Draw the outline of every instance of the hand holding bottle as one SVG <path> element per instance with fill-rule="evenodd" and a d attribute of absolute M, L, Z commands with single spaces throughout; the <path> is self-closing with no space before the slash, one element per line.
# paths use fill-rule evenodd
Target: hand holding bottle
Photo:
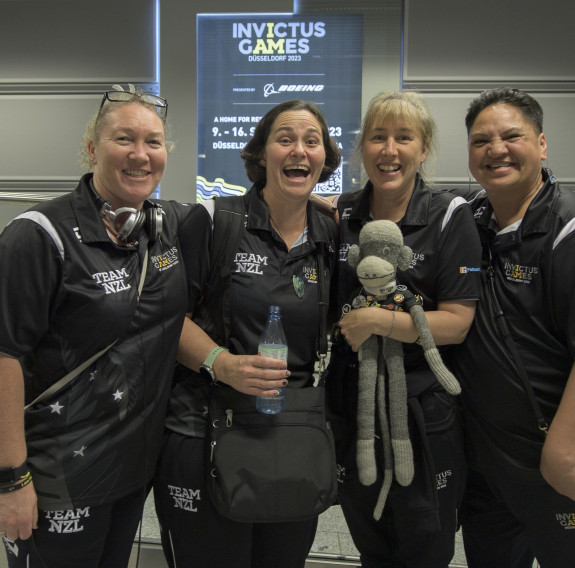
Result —
<path fill-rule="evenodd" d="M 257 355 L 240 355 L 232 354 L 226 351 L 217 356 L 213 366 L 217 381 L 228 385 L 240 392 L 254 396 L 260 395 L 263 389 L 270 391 L 264 397 L 271 396 L 287 383 L 289 375 L 284 362 Z"/>
<path fill-rule="evenodd" d="M 259 341 L 258 351 L 258 355 L 282 360 L 287 368 L 288 349 L 287 342 L 281 321 L 281 315 L 279 306 L 269 306 L 268 319 Z M 278 396 L 272 397 L 268 397 L 258 396 L 256 400 L 256 407 L 258 411 L 267 414 L 276 414 L 285 411 L 285 387 L 277 389 Z"/>

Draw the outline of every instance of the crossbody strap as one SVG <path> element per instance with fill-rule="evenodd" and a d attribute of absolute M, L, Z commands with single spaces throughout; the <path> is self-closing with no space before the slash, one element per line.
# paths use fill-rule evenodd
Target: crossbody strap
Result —
<path fill-rule="evenodd" d="M 319 303 L 320 315 L 319 330 L 318 347 L 319 369 L 320 377 L 325 367 L 325 363 L 328 349 L 327 330 L 328 299 L 325 292 L 326 288 L 325 281 L 325 261 L 324 256 L 325 252 L 323 245 L 318 255 L 318 283 Z"/>
<path fill-rule="evenodd" d="M 325 257 L 329 248 L 329 244 L 321 243 L 317 254 L 318 276 L 318 293 L 320 317 L 317 355 L 319 364 L 318 369 L 319 382 L 317 386 L 325 386 L 326 376 L 325 370 L 328 350 L 328 332 L 327 325 L 329 298 L 329 288 L 326 284 L 325 261 Z"/>
<path fill-rule="evenodd" d="M 495 278 L 491 250 L 489 247 L 489 265 L 487 269 L 488 283 L 488 287 L 492 300 L 496 318 L 502 335 L 506 345 L 509 350 L 514 361 L 519 375 L 521 379 L 538 422 L 539 429 L 546 435 L 548 431 L 549 426 L 544 416 L 540 406 L 537 400 L 526 370 L 512 337 L 503 311 L 497 297 L 495 287 Z"/>
<path fill-rule="evenodd" d="M 85 370 L 100 357 L 110 349 L 118 340 L 117 338 L 116 340 L 95 354 L 83 363 L 68 373 L 63 377 L 49 387 L 31 402 L 23 408 L 26 410 L 50 396 L 68 383 L 74 378 Z M 146 249 L 138 287 L 138 301 L 142 291 L 147 270 L 148 258 L 148 249 Z"/>

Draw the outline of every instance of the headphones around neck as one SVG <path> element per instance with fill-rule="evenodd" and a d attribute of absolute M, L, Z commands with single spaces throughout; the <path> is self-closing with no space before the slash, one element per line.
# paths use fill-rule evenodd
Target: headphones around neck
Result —
<path fill-rule="evenodd" d="M 109 201 L 104 201 L 98 196 L 100 210 L 100 214 L 104 220 L 108 220 L 116 232 L 116 235 L 119 240 L 129 243 L 137 241 L 144 225 L 150 241 L 157 241 L 162 233 L 163 223 L 163 209 L 157 204 L 147 201 L 148 207 L 144 207 L 140 210 L 129 207 L 122 207 L 114 211 Z"/>

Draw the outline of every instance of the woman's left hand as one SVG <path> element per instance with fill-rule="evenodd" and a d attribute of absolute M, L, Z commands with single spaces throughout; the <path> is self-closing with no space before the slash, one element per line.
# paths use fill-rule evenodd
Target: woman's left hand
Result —
<path fill-rule="evenodd" d="M 353 351 L 357 352 L 363 343 L 373 334 L 388 338 L 405 343 L 412 343 L 416 341 L 420 334 L 410 313 L 399 311 L 392 311 L 378 307 L 365 307 L 351 310 L 343 316 L 339 323 L 342 333 Z M 442 302 L 438 304 L 438 309 L 426 313 L 427 320 L 437 346 L 441 345 L 462 343 L 473 320 L 475 309 L 475 301 L 462 301 L 460 302 Z"/>
<path fill-rule="evenodd" d="M 339 217 L 338 210 L 336 204 L 336 196 L 332 196 L 326 197 L 315 194 L 312 193 L 309 197 L 309 202 L 313 205 L 315 209 L 333 218 L 335 222 L 339 224 Z"/>
<path fill-rule="evenodd" d="M 383 315 L 379 313 L 384 311 L 377 307 L 371 307 L 369 308 L 353 309 L 343 316 L 339 323 L 341 331 L 347 342 L 351 347 L 354 352 L 357 352 L 363 343 L 375 332 L 374 323 L 377 317 Z"/>

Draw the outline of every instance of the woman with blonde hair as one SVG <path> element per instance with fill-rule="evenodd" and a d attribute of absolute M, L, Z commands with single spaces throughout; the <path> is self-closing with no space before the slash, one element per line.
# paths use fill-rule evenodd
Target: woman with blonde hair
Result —
<path fill-rule="evenodd" d="M 173 202 L 148 199 L 160 183 L 168 159 L 165 126 L 167 103 L 162 97 L 135 89 L 106 91 L 83 141 L 88 170 L 73 191 L 59 198 L 39 204 L 10 222 L 0 237 L 0 262 L 11 274 L 0 281 L 0 487 L 0 529 L 11 568 L 95 568 L 127 566 L 161 443 L 166 406 L 179 337 L 187 306 L 186 280 L 178 240 L 178 228 L 199 210 Z"/>
<path fill-rule="evenodd" d="M 461 267 L 479 267 L 479 244 L 471 212 L 464 199 L 428 187 L 421 172 L 429 161 L 435 144 L 435 124 L 421 95 L 411 92 L 381 93 L 372 100 L 364 118 L 357 145 L 368 180 L 362 189 L 342 193 L 338 201 L 340 244 L 338 288 L 337 292 L 342 340 L 333 344 L 327 385 L 337 446 L 340 477 L 339 499 L 353 539 L 361 555 L 362 566 L 369 568 L 388 566 L 418 568 L 447 568 L 453 556 L 458 507 L 464 486 L 465 464 L 457 400 L 443 389 L 425 360 L 414 321 L 408 312 L 394 311 L 377 306 L 347 310 L 344 306 L 356 306 L 360 296 L 365 296 L 354 270 L 346 261 L 350 246 L 357 244 L 360 230 L 368 221 L 384 219 L 396 223 L 413 254 L 410 267 L 397 275 L 397 282 L 421 297 L 433 337 L 446 360 L 448 345 L 462 342 L 473 320 L 478 291 L 476 272 Z M 358 350 L 371 335 L 389 338 L 403 343 L 408 399 L 410 439 L 414 454 L 415 472 L 411 484 L 403 487 L 394 479 L 382 511 L 376 512 L 385 468 L 380 429 L 374 434 L 378 470 L 376 483 L 365 487 L 359 480 L 356 461 Z"/>

